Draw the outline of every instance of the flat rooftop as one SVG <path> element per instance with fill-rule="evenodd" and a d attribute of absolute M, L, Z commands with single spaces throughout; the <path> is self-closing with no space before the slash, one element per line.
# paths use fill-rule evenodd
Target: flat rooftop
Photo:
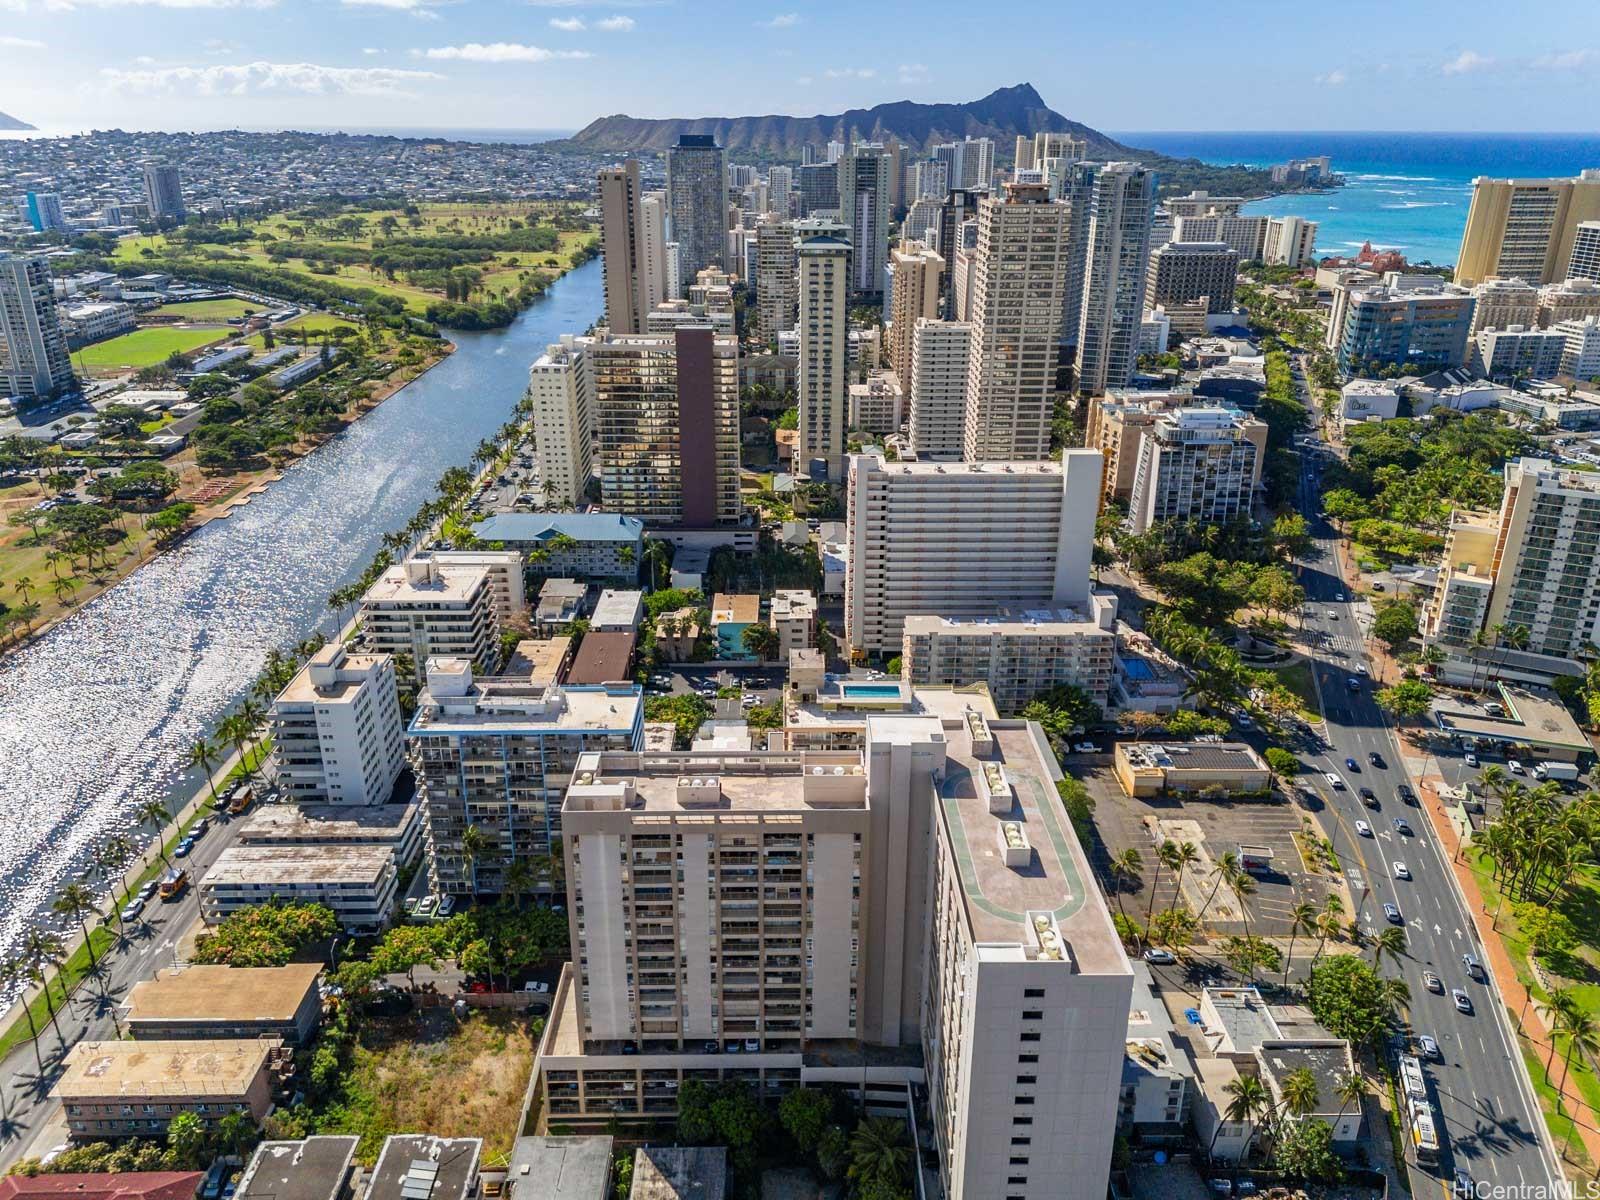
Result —
<path fill-rule="evenodd" d="M 1263 1042 L 1280 1040 L 1281 1032 L 1256 988 L 1208 988 L 1203 990 L 1203 1003 L 1214 1010 L 1219 1026 L 1204 1028 L 1208 1039 L 1220 1039 L 1213 1042 L 1213 1049 L 1244 1053 L 1250 1053 Z"/>
<path fill-rule="evenodd" d="M 296 963 L 278 967 L 234 968 L 222 965 L 192 965 L 181 971 L 158 970 L 154 978 L 136 983 L 129 993 L 127 1004 L 129 1021 L 287 1022 L 293 1019 L 324 968 L 321 963 Z"/>
<path fill-rule="evenodd" d="M 422 696 L 410 729 L 411 734 L 558 731 L 631 729 L 643 705 L 643 697 L 636 684 L 578 686 L 569 674 L 568 686 L 547 689 L 503 677 L 478 680 L 465 696 L 434 699 L 427 691 Z M 585 643 L 608 634 L 585 634 Z"/>
<path fill-rule="evenodd" d="M 631 812 L 685 813 L 736 810 L 742 812 L 797 812 L 813 807 L 865 809 L 865 771 L 860 751 L 810 751 L 770 752 L 741 749 L 719 749 L 661 754 L 640 754 L 626 751 L 592 752 L 581 755 L 563 803 L 563 812 L 606 811 L 611 807 L 605 798 L 625 788 L 628 799 L 620 806 Z M 807 796 L 818 779 L 841 787 L 828 787 L 826 801 L 814 804 Z M 689 787 L 693 798 L 685 802 L 685 783 L 700 781 L 700 788 Z M 854 787 L 842 788 L 843 781 L 854 781 Z"/>
<path fill-rule="evenodd" d="M 359 1141 L 355 1136 L 318 1135 L 295 1141 L 265 1141 L 258 1146 L 238 1184 L 235 1200 L 337 1200 L 344 1187 Z"/>
<path fill-rule="evenodd" d="M 631 629 L 626 631 L 592 631 L 584 635 L 568 673 L 568 683 L 590 685 L 624 682 L 632 677 L 629 670 L 637 638 L 637 632 Z"/>
<path fill-rule="evenodd" d="M 1460 735 L 1513 743 L 1526 743 L 1535 747 L 1546 746 L 1580 754 L 1592 752 L 1591 742 L 1556 695 L 1501 685 L 1498 690 L 1507 716 L 1494 717 L 1479 709 L 1464 707 L 1447 695 L 1434 704 L 1433 716 L 1440 729 Z"/>
<path fill-rule="evenodd" d="M 562 682 L 561 669 L 571 655 L 572 637 L 564 635 L 545 639 L 525 639 L 517 643 L 514 653 L 503 669 L 503 675 L 525 677 L 535 686 L 549 686 Z"/>
<path fill-rule="evenodd" d="M 635 1153 L 630 1200 L 724 1200 L 726 1189 L 726 1147 L 639 1147 Z"/>
<path fill-rule="evenodd" d="M 1168 770 L 1189 770 L 1220 771 L 1265 769 L 1265 765 L 1250 745 L 1243 743 L 1218 743 L 1192 742 L 1168 744 L 1142 742 L 1121 744 L 1126 756 L 1132 766 L 1158 766 Z"/>
<path fill-rule="evenodd" d="M 596 627 L 615 625 L 634 625 L 638 619 L 642 601 L 642 592 L 638 590 L 606 589 L 601 593 L 591 617 L 591 623 Z"/>
<path fill-rule="evenodd" d="M 1265 1074 L 1280 1084 L 1285 1076 L 1296 1070 L 1307 1070 L 1316 1079 L 1320 1114 L 1339 1111 L 1337 1091 L 1341 1077 L 1352 1068 L 1351 1053 L 1348 1043 L 1341 1040 L 1329 1038 L 1324 1040 L 1304 1041 L 1267 1041 L 1256 1048 L 1256 1056 Z"/>
<path fill-rule="evenodd" d="M 753 624 L 759 621 L 760 609 L 760 595 L 743 593 L 732 594 L 716 593 L 713 598 L 711 606 L 712 621 L 713 625 L 731 621 L 736 624 Z"/>
<path fill-rule="evenodd" d="M 80 1041 L 68 1055 L 62 1076 L 54 1088 L 54 1095 L 63 1100 L 126 1096 L 209 1096 L 242 1097 L 264 1069 L 271 1053 L 283 1045 L 278 1039 L 256 1038 L 197 1041 Z"/>
<path fill-rule="evenodd" d="M 245 819 L 237 841 L 242 845 L 265 845 L 305 841 L 375 843 L 400 840 L 420 818 L 420 804 L 413 802 L 408 804 L 362 805 L 334 804 L 276 804 L 259 806 Z"/>
<path fill-rule="evenodd" d="M 1090 626 L 1090 632 L 1104 632 L 1109 639 L 1113 631 L 1100 629 L 1083 610 L 1066 607 L 1019 610 L 1001 608 L 991 615 L 962 617 L 922 614 L 908 615 L 904 621 L 905 632 L 914 634 L 937 633 L 994 633 L 1012 635 L 1084 632 L 1083 626 Z"/>
<path fill-rule="evenodd" d="M 606 1200 L 610 1187 L 614 1140 L 608 1135 L 588 1136 L 530 1136 L 517 1138 L 512 1149 L 507 1180 L 512 1200 Z"/>
<path fill-rule="evenodd" d="M 411 582 L 403 565 L 389 567 L 371 586 L 364 595 L 363 602 L 369 604 L 469 603 L 472 597 L 483 585 L 489 574 L 486 566 L 444 565 L 435 564 L 426 582 Z"/>
<path fill-rule="evenodd" d="M 368 885 L 375 883 L 393 865 L 393 853 L 388 847 L 380 845 L 344 844 L 331 845 L 296 844 L 292 845 L 237 845 L 226 848 L 201 879 L 201 886 L 261 884 L 326 884 L 341 883 Z"/>
<path fill-rule="evenodd" d="M 990 720 L 999 718 L 986 682 L 956 687 L 943 685 L 914 686 L 896 678 L 878 681 L 844 679 L 828 676 L 815 702 L 789 705 L 786 710 L 786 727 L 804 730 L 864 731 L 867 719 L 874 715 L 936 716 L 947 720 L 962 720 L 966 711 L 976 710 Z"/>
<path fill-rule="evenodd" d="M 422 1134 L 390 1135 L 385 1141 L 370 1178 L 366 1200 L 465 1200 L 475 1194 L 482 1146 L 481 1138 L 444 1138 Z"/>
<path fill-rule="evenodd" d="M 306 704 L 334 704 L 350 702 L 366 681 L 366 677 L 387 655 L 345 653 L 338 668 L 339 674 L 334 683 L 327 687 L 319 688 L 312 684 L 312 665 L 320 666 L 337 659 L 339 647 L 331 644 L 322 648 L 305 664 L 300 668 L 278 698 L 278 702 Z"/>

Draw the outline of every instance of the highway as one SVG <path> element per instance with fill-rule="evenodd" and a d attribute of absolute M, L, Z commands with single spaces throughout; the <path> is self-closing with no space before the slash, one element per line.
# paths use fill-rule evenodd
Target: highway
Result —
<path fill-rule="evenodd" d="M 1374 697 L 1374 685 L 1360 670 L 1365 661 L 1360 615 L 1367 606 L 1355 603 L 1335 553 L 1336 533 L 1320 512 L 1318 471 L 1308 454 L 1301 476 L 1299 502 L 1316 542 L 1299 564 L 1307 598 L 1304 637 L 1313 662 L 1326 725 L 1325 748 L 1302 747 L 1307 781 L 1325 801 L 1324 824 L 1347 873 L 1363 930 L 1373 934 L 1385 925 L 1384 903 L 1396 904 L 1405 923 L 1409 956 L 1397 966 L 1384 965 L 1384 973 L 1400 976 L 1410 988 L 1409 1022 L 1413 1036 L 1431 1034 L 1438 1042 L 1442 1060 L 1424 1063 L 1442 1123 L 1443 1155 L 1435 1176 L 1409 1164 L 1415 1197 L 1447 1194 L 1454 1169 L 1464 1169 L 1477 1183 L 1506 1188 L 1548 1188 L 1561 1177 L 1497 989 L 1492 982 L 1471 981 L 1461 957 L 1469 953 L 1485 961 L 1463 899 L 1424 809 L 1405 805 L 1396 795 L 1396 785 L 1409 782 L 1398 744 Z M 1455 987 L 1466 990 L 1474 1011 L 1458 1013 L 1449 994 Z M 1364 807 L 1356 791 L 1366 785 L 1377 794 L 1380 812 Z M 1423 970 L 1435 971 L 1443 983 L 1443 995 L 1426 990 Z M 1343 778 L 1347 788 L 1336 791 L 1324 776 L 1329 771 Z M 1414 833 L 1408 836 L 1393 828 L 1395 818 L 1404 818 Z M 1411 878 L 1396 879 L 1393 863 L 1404 862 Z M 1373 837 L 1358 836 L 1356 821 L 1367 821 Z M 1368 758 L 1375 752 L 1386 765 L 1376 768 Z M 1493 1194 L 1558 1194 L 1528 1190 Z"/>

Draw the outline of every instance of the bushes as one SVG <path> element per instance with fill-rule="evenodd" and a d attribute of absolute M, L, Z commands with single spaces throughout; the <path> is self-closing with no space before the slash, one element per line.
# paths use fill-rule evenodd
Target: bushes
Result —
<path fill-rule="evenodd" d="M 332 910 L 325 905 L 275 902 L 241 910 L 227 917 L 212 934 L 201 938 L 194 955 L 194 962 L 240 967 L 281 966 L 290 962 L 294 954 L 308 946 L 329 940 L 337 930 L 337 922 Z"/>

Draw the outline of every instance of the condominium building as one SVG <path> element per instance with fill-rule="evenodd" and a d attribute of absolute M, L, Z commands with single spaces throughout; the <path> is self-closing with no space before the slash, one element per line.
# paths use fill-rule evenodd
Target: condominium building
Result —
<path fill-rule="evenodd" d="M 1150 226 L 1157 188 L 1157 174 L 1136 163 L 1116 162 L 1097 167 L 1079 163 L 1072 203 L 1080 206 L 1087 198 L 1088 214 L 1080 271 L 1075 250 L 1073 270 L 1081 279 L 1081 303 L 1078 311 L 1076 389 L 1081 397 L 1128 385 L 1135 369 L 1143 310 L 1144 286 L 1148 267 Z"/>
<path fill-rule="evenodd" d="M 880 370 L 872 372 L 865 383 L 851 383 L 848 388 L 848 424 L 852 429 L 885 436 L 897 433 L 904 425 L 906 417 L 904 392 L 896 375 L 891 371 Z"/>
<path fill-rule="evenodd" d="M 51 192 L 38 192 L 29 190 L 25 195 L 24 209 L 31 228 L 37 232 L 67 232 L 70 228 L 58 194 Z"/>
<path fill-rule="evenodd" d="M 739 409 L 736 339 L 714 334 L 709 326 L 686 326 L 671 334 L 611 335 L 595 341 L 587 350 L 594 383 L 594 414 L 603 509 L 643 520 L 648 527 L 708 528 L 737 521 L 740 510 L 738 491 Z"/>
<path fill-rule="evenodd" d="M 1044 184 L 1006 184 L 1004 197 L 986 197 L 978 203 L 978 240 L 970 317 L 972 344 L 968 365 L 963 455 L 972 462 L 1038 460 L 1049 458 L 1057 356 L 1069 262 L 1067 228 L 1070 206 L 1050 200 Z"/>
<path fill-rule="evenodd" d="M 664 191 L 643 192 L 640 200 L 639 225 L 640 272 L 646 311 L 652 311 L 667 299 L 677 297 L 678 291 L 670 282 L 676 279 L 676 245 L 668 242 L 667 229 L 668 199 Z"/>
<path fill-rule="evenodd" d="M 65 335 L 61 326 L 48 260 L 43 257 L 0 252 L 0 399 L 16 397 L 23 406 L 73 389 L 75 382 Z"/>
<path fill-rule="evenodd" d="M 1600 316 L 1600 282 L 1577 278 L 1566 280 L 1559 284 L 1549 284 L 1539 290 L 1538 323 L 1543 328 L 1562 321 L 1580 319 L 1592 315 Z"/>
<path fill-rule="evenodd" d="M 573 958 L 555 994 L 539 1066 L 542 1109 L 550 1122 L 578 1126 L 671 1119 L 683 1080 L 738 1077 L 774 1099 L 799 1084 L 855 1087 L 868 1104 L 886 1103 L 905 1082 L 926 1082 L 944 1194 L 955 1200 L 1001 1195 L 1082 1200 L 1104 1193 L 1114 1122 L 1132 976 L 1081 848 L 1054 800 L 1056 768 L 1038 728 L 953 703 L 932 714 L 867 716 L 860 749 L 584 755 L 564 803 Z"/>
<path fill-rule="evenodd" d="M 1580 320 L 1561 321 L 1551 326 L 1551 331 L 1563 335 L 1564 343 L 1560 369 L 1563 374 L 1581 380 L 1594 380 L 1600 377 L 1600 316 L 1590 315 Z"/>
<path fill-rule="evenodd" d="M 409 658 L 419 683 L 424 677 L 425 664 L 430 657 L 438 655 L 469 659 L 481 670 L 490 670 L 497 660 L 500 625 L 496 615 L 495 588 L 491 572 L 486 566 L 445 566 L 430 558 L 415 558 L 385 570 L 363 596 L 360 613 L 361 643 L 368 652 Z"/>
<path fill-rule="evenodd" d="M 278 1038 L 293 1046 L 307 1045 L 323 1014 L 317 984 L 325 965 L 318 961 L 266 967 L 234 967 L 222 964 L 188 964 L 181 969 L 157 970 L 152 978 L 141 979 L 126 993 L 127 1031 L 137 1042 L 261 1038 Z"/>
<path fill-rule="evenodd" d="M 1448 533 L 1439 583 L 1424 615 L 1423 630 L 1429 639 L 1456 648 L 1470 647 L 1476 635 L 1514 628 L 1527 630 L 1524 654 L 1572 662 L 1587 655 L 1600 640 L 1600 574 L 1593 568 L 1600 550 L 1600 480 L 1542 459 L 1523 457 L 1506 463 L 1502 501 L 1498 513 L 1457 512 Z"/>
<path fill-rule="evenodd" d="M 1231 213 L 1206 212 L 1199 215 L 1182 215 L 1175 218 L 1171 240 L 1190 242 L 1223 242 L 1235 250 L 1241 261 L 1265 261 L 1266 242 L 1272 218 L 1264 216 L 1247 216 Z"/>
<path fill-rule="evenodd" d="M 1559 372 L 1567 345 L 1566 334 L 1553 329 L 1544 330 L 1516 324 L 1503 328 L 1483 329 L 1474 338 L 1470 359 L 1471 368 L 1483 376 L 1497 380 L 1524 378 L 1542 379 Z"/>
<path fill-rule="evenodd" d="M 1474 337 L 1484 329 L 1503 329 L 1515 325 L 1530 328 L 1538 326 L 1539 289 L 1521 279 L 1490 278 L 1471 289 L 1475 301 L 1471 332 Z"/>
<path fill-rule="evenodd" d="M 605 323 L 612 332 L 627 334 L 642 332 L 647 306 L 642 281 L 642 221 L 638 160 L 630 158 L 620 167 L 600 169 L 598 177 L 605 304 Z"/>
<path fill-rule="evenodd" d="M 680 282 L 686 286 L 706 266 L 724 266 L 727 216 L 726 154 L 713 135 L 682 134 L 666 154 L 668 210 L 672 235 L 678 246 L 677 261 Z"/>
<path fill-rule="evenodd" d="M 59 314 L 70 348 L 78 348 L 133 331 L 137 324 L 133 306 L 118 302 L 92 302 L 67 308 Z"/>
<path fill-rule="evenodd" d="M 820 235 L 804 237 L 797 244 L 799 362 L 797 374 L 798 424 L 797 470 L 808 474 L 815 459 L 824 462 L 827 480 L 841 480 L 846 432 L 847 333 L 851 284 L 850 278 L 851 244 L 834 236 Z"/>
<path fill-rule="evenodd" d="M 144 166 L 143 173 L 144 196 L 152 219 L 158 222 L 170 220 L 180 224 L 187 218 L 179 173 L 176 167 L 161 163 L 149 163 Z"/>
<path fill-rule="evenodd" d="M 1265 423 L 1248 421 L 1239 411 L 1227 408 L 1185 408 L 1159 417 L 1141 436 L 1129 508 L 1129 525 L 1135 533 L 1143 533 L 1159 521 L 1192 519 L 1214 524 L 1249 514 L 1265 451 Z"/>
<path fill-rule="evenodd" d="M 768 621 L 780 640 L 780 653 L 776 656 L 779 661 L 787 662 L 790 650 L 803 650 L 816 646 L 817 618 L 817 600 L 814 592 L 803 589 L 779 589 L 773 596 Z"/>
<path fill-rule="evenodd" d="M 1171 310 L 1174 306 L 1204 300 L 1208 314 L 1232 311 L 1239 260 L 1237 252 L 1225 242 L 1184 242 L 1167 243 L 1151 253 L 1143 304 L 1152 309 L 1162 307 Z"/>
<path fill-rule="evenodd" d="M 755 280 L 756 308 L 760 333 L 767 340 L 775 339 L 779 331 L 795 328 L 798 316 L 795 236 L 794 225 L 786 218 L 770 215 L 759 221 L 756 228 L 757 264 Z"/>
<path fill-rule="evenodd" d="M 1214 196 L 1203 190 L 1195 190 L 1183 197 L 1168 197 L 1162 203 L 1176 219 L 1201 216 L 1211 213 L 1222 215 L 1237 215 L 1244 202 L 1244 197 L 1232 196 Z"/>
<path fill-rule="evenodd" d="M 966 323 L 925 319 L 916 320 L 912 332 L 912 352 L 909 391 L 908 435 L 912 452 L 920 461 L 957 461 L 963 456 L 968 360 L 971 349 L 972 327 Z"/>
<path fill-rule="evenodd" d="M 638 749 L 643 739 L 643 701 L 637 685 L 547 687 L 519 677 L 476 678 L 469 662 L 439 657 L 428 662 L 426 683 L 406 740 L 426 821 L 428 865 L 435 891 L 453 893 L 501 893 L 516 862 L 533 871 L 547 870 L 553 840 L 562 835 L 559 800 L 581 752 L 598 749 Z M 492 850 L 469 857 L 462 846 L 466 827 L 475 826 L 488 840 Z"/>
<path fill-rule="evenodd" d="M 786 219 L 792 215 L 791 197 L 794 189 L 794 177 L 793 168 L 782 165 L 776 165 L 768 169 L 767 187 L 767 211 L 776 215 L 781 219 Z"/>
<path fill-rule="evenodd" d="M 936 319 L 940 313 L 944 260 L 932 250 L 901 248 L 893 252 L 894 279 L 891 299 L 888 350 L 890 366 L 903 387 L 909 387 L 912 377 L 913 340 L 916 323 L 923 318 Z"/>
<path fill-rule="evenodd" d="M 1262 258 L 1266 263 L 1298 268 L 1314 264 L 1315 240 L 1318 224 L 1295 216 L 1268 218 Z"/>
<path fill-rule="evenodd" d="M 549 502 L 575 507 L 585 501 L 585 491 L 593 469 L 594 413 L 594 384 L 587 351 L 594 339 L 564 335 L 560 342 L 551 345 L 530 367 L 527 395 L 532 407 L 527 423 L 532 432 L 540 469 L 540 477 Z"/>
<path fill-rule="evenodd" d="M 838 187 L 838 165 L 835 160 L 824 163 L 806 163 L 796 169 L 796 215 L 800 217 L 828 212 L 837 213 L 839 192 Z"/>
<path fill-rule="evenodd" d="M 198 884 L 201 917 L 213 928 L 234 913 L 274 901 L 327 905 L 333 912 L 340 929 L 364 935 L 380 932 L 392 918 L 397 898 L 397 865 L 391 847 L 374 844 L 297 844 L 229 845 L 203 873 Z"/>
<path fill-rule="evenodd" d="M 989 194 L 986 190 L 952 188 L 941 202 L 936 250 L 949 267 L 950 272 L 945 289 L 945 316 L 960 320 L 966 319 L 964 309 L 961 313 L 954 310 L 957 251 L 964 244 L 975 253 L 977 234 L 976 218 L 978 202 Z"/>
<path fill-rule="evenodd" d="M 887 258 L 891 161 L 883 145 L 878 143 L 855 143 L 838 161 L 838 218 L 850 228 L 850 240 L 855 250 L 851 269 L 850 290 L 861 295 L 880 295 L 883 290 L 884 271 Z"/>
<path fill-rule="evenodd" d="M 1080 688 L 1102 707 L 1108 702 L 1115 666 L 1115 596 L 1108 592 L 1091 592 L 1083 605 L 1023 610 L 998 609 L 992 614 L 975 617 L 950 617 L 922 614 L 905 617 L 902 651 L 902 677 L 916 687 L 986 683 L 999 711 L 1015 714 L 1041 693 L 1062 685 Z"/>
<path fill-rule="evenodd" d="M 1400 366 L 1417 375 L 1444 367 L 1465 365 L 1475 300 L 1467 290 L 1437 283 L 1405 288 L 1392 283 L 1350 290 L 1337 345 L 1337 360 L 1341 371 L 1350 376 L 1386 366 Z"/>
<path fill-rule="evenodd" d="M 1581 279 L 1600 284 L 1600 220 L 1580 221 L 1575 227 L 1573 245 L 1566 274 L 1568 279 Z"/>
<path fill-rule="evenodd" d="M 643 557 L 643 523 L 638 519 L 605 512 L 512 512 L 499 512 L 473 525 L 474 536 L 485 543 L 498 543 L 526 557 L 528 573 L 537 576 L 574 578 L 596 582 L 636 582 Z M 454 561 L 449 554 L 443 561 Z"/>
<path fill-rule="evenodd" d="M 462 569 L 483 568 L 488 572 L 495 617 L 503 630 L 519 620 L 528 612 L 522 552 L 518 548 L 508 547 L 499 550 L 450 550 L 436 549 L 423 552 L 433 563 L 442 568 Z"/>
<path fill-rule="evenodd" d="M 1087 154 L 1087 141 L 1064 131 L 1037 131 L 1033 137 L 1031 167 L 1042 170 L 1049 161 L 1056 160 L 1070 163 L 1084 159 Z"/>
<path fill-rule="evenodd" d="M 1600 219 L 1600 168 L 1590 168 L 1573 178 L 1514 179 L 1476 178 L 1454 277 L 1459 284 L 1471 287 L 1489 277 L 1515 277 L 1542 284 L 1567 279 L 1579 225 Z"/>
<path fill-rule="evenodd" d="M 1019 608 L 1081 604 L 1088 592 L 1093 531 L 1102 462 L 1098 451 L 1068 449 L 1059 462 L 890 463 L 874 452 L 853 456 L 847 498 L 848 557 L 845 590 L 846 639 L 852 648 L 892 655 L 901 651 L 904 619 L 909 615 L 982 616 L 1001 606 Z"/>
<path fill-rule="evenodd" d="M 170 1123 L 178 1114 L 191 1113 L 209 1130 L 214 1130 L 226 1114 L 241 1113 L 256 1125 L 271 1111 L 275 1078 L 286 1070 L 283 1042 L 270 1037 L 207 1041 L 80 1041 L 70 1049 L 51 1094 L 61 1101 L 69 1136 L 86 1143 L 135 1136 L 162 1140 Z"/>
<path fill-rule="evenodd" d="M 274 701 L 268 714 L 272 732 L 272 767 L 278 786 L 289 800 L 355 805 L 382 805 L 388 801 L 404 764 L 404 744 L 393 658 L 389 655 L 350 654 L 342 642 L 331 642 L 315 652 Z"/>
<path fill-rule="evenodd" d="M 1101 506 L 1113 501 L 1125 501 L 1131 498 L 1142 436 L 1162 415 L 1196 404 L 1193 395 L 1187 391 L 1151 392 L 1116 390 L 1104 396 L 1091 398 L 1087 405 L 1085 446 L 1099 451 L 1103 457 Z"/>

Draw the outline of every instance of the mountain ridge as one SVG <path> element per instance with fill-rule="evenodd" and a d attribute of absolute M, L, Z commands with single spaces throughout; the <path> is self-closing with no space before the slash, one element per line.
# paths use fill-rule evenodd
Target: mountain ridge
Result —
<path fill-rule="evenodd" d="M 37 130 L 35 126 L 0 111 L 0 130 L 11 131 L 32 131 Z"/>

